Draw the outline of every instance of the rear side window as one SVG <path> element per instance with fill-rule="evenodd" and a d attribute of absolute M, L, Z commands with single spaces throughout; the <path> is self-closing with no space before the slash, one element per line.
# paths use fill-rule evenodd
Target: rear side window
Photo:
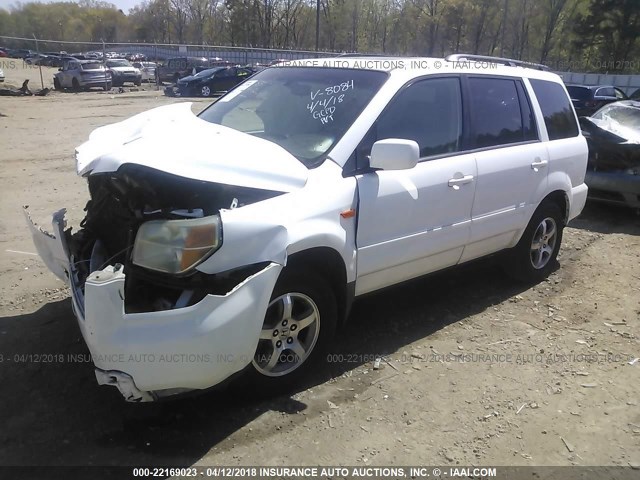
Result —
<path fill-rule="evenodd" d="M 543 80 L 531 79 L 530 81 L 541 108 L 548 133 L 549 140 L 553 140 L 578 136 L 579 130 L 571 103 L 562 86 L 557 83 Z"/>
<path fill-rule="evenodd" d="M 517 143 L 536 139 L 536 135 L 533 126 L 532 114 L 528 102 L 523 93 L 519 94 L 517 81 L 512 79 L 494 78 L 480 78 L 469 78 L 469 87 L 472 105 L 471 117 L 473 134 L 473 144 L 475 148 L 482 148 Z M 521 98 L 525 109 L 521 108 Z"/>
<path fill-rule="evenodd" d="M 611 87 L 603 87 L 605 88 L 600 88 L 596 93 L 597 96 L 602 96 L 615 97 L 615 90 Z"/>

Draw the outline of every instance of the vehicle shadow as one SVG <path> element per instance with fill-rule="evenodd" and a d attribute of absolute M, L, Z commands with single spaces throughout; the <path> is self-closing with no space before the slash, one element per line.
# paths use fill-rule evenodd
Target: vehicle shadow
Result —
<path fill-rule="evenodd" d="M 588 201 L 584 209 L 580 215 L 569 223 L 570 227 L 601 233 L 622 233 L 632 235 L 640 235 L 640 213 L 634 209 L 601 203 Z"/>
<path fill-rule="evenodd" d="M 222 441 L 267 411 L 274 410 L 289 414 L 298 413 L 308 407 L 288 395 L 262 400 L 235 392 L 210 392 L 177 400 L 152 404 L 132 404 L 124 402 L 115 388 L 97 386 L 85 344 L 71 311 L 70 300 L 51 302 L 32 313 L 0 318 L 0 382 L 4 387 L 0 402 L 0 465 L 67 465 L 132 466 L 148 465 L 187 466 L 196 462 Z M 392 353 L 417 340 L 427 337 L 445 326 L 487 309 L 526 289 L 527 285 L 515 284 L 504 276 L 492 261 L 484 261 L 413 281 L 358 301 L 330 354 L 352 354 L 355 360 L 348 362 L 327 362 L 291 393 L 295 393 L 361 366 L 369 355 Z M 100 472 L 92 472 L 92 478 L 100 478 Z"/>

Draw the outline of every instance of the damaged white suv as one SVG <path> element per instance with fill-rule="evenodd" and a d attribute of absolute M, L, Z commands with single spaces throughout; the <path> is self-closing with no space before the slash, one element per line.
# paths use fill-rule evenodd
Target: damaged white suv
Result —
<path fill-rule="evenodd" d="M 188 102 L 161 107 L 94 131 L 76 151 L 77 172 L 87 179 L 91 198 L 78 232 L 66 228 L 63 209 L 54 215 L 51 235 L 32 225 L 35 246 L 50 269 L 71 286 L 73 308 L 96 367 L 98 383 L 116 385 L 128 401 L 149 401 L 183 392 L 211 387 L 239 373 L 265 385 L 279 387 L 306 373 L 346 317 L 354 297 L 503 250 L 507 267 L 516 277 L 530 281 L 541 280 L 553 267 L 565 224 L 580 213 L 585 203 L 587 147 L 562 80 L 554 74 L 504 59 L 453 56 L 443 59 L 342 58 L 285 64 L 264 70 L 235 88 L 195 117 Z"/>

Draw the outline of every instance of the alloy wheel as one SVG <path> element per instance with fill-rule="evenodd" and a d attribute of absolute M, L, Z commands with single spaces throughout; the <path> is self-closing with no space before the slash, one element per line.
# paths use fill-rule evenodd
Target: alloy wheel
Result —
<path fill-rule="evenodd" d="M 258 372 L 269 377 L 277 377 L 289 374 L 299 367 L 310 355 L 318 339 L 320 328 L 320 313 L 317 305 L 310 297 L 301 293 L 287 293 L 272 300 L 267 309 L 265 320 L 260 335 L 257 349 L 253 361 L 253 365 Z"/>
<path fill-rule="evenodd" d="M 545 267 L 548 263 L 553 254 L 557 239 L 557 226 L 555 220 L 550 217 L 546 217 L 541 221 L 536 229 L 532 239 L 530 256 L 532 265 L 535 269 L 539 270 Z"/>

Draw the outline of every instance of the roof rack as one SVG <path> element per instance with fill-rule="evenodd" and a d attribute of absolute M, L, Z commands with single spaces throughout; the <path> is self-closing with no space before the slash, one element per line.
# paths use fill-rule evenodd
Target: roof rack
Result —
<path fill-rule="evenodd" d="M 487 62 L 501 64 L 514 67 L 518 66 L 526 68 L 532 68 L 544 71 L 550 71 L 549 67 L 545 65 L 525 61 L 506 58 L 489 56 L 468 54 L 451 54 L 444 58 L 446 61 L 453 62 L 458 62 L 468 60 L 485 61 Z"/>
<path fill-rule="evenodd" d="M 350 52 L 352 53 L 346 52 L 344 52 L 337 55 L 336 54 L 336 58 L 340 57 L 341 58 L 345 58 L 366 57 L 387 57 L 389 56 L 384 54 L 370 53 L 366 53 Z"/>

